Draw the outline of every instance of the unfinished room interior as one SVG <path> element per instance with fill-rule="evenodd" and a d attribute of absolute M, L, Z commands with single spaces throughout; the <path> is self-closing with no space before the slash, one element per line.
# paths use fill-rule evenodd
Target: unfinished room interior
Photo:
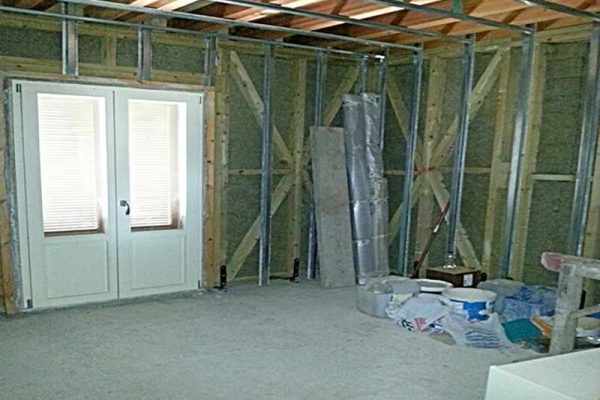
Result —
<path fill-rule="evenodd" d="M 58 399 L 254 399 L 600 400 L 600 12 L 598 0 L 0 0 L 0 400 Z"/>

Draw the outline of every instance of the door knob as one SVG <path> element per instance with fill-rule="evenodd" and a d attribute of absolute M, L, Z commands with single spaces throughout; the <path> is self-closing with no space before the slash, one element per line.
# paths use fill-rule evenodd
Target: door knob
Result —
<path fill-rule="evenodd" d="M 126 216 L 130 215 L 130 206 L 128 202 L 129 201 L 124 200 L 120 200 L 120 201 L 119 205 L 126 208 L 125 213 Z"/>

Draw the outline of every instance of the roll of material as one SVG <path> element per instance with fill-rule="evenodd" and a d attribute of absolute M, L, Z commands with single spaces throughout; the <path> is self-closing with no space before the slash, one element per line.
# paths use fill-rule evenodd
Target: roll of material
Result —
<path fill-rule="evenodd" d="M 388 199 L 388 198 L 375 200 L 371 202 L 372 218 L 372 234 L 374 237 L 388 235 L 389 231 L 389 206 Z"/>
<path fill-rule="evenodd" d="M 347 95 L 343 97 L 345 136 L 346 160 L 350 190 L 355 269 L 359 283 L 364 283 L 367 278 L 377 276 L 385 276 L 389 275 L 388 243 L 383 244 L 384 239 L 377 238 L 388 238 L 389 210 L 387 180 L 383 178 L 382 135 L 380 128 L 379 96 L 365 93 L 358 95 Z"/>
<path fill-rule="evenodd" d="M 373 247 L 375 254 L 375 265 L 372 269 L 372 273 L 371 276 L 387 276 L 389 273 L 389 235 L 381 235 L 375 237 L 372 239 Z"/>
<path fill-rule="evenodd" d="M 368 200 L 363 201 L 356 201 L 351 203 L 352 211 L 353 240 L 366 240 L 373 237 L 374 233 L 374 225 L 370 223 L 374 216 L 372 202 Z"/>
<path fill-rule="evenodd" d="M 353 242 L 354 246 L 354 254 L 355 268 L 359 284 L 365 284 L 367 279 L 371 277 L 388 275 L 384 274 L 378 275 L 376 271 L 375 264 L 376 257 L 375 253 L 375 249 L 373 241 L 369 239 L 357 240 Z"/>

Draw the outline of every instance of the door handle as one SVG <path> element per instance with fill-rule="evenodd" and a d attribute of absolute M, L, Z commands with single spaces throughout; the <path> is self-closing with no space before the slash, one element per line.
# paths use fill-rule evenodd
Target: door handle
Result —
<path fill-rule="evenodd" d="M 126 208 L 125 213 L 126 216 L 130 215 L 130 206 L 128 202 L 129 201 L 124 200 L 120 200 L 120 201 L 119 205 Z"/>

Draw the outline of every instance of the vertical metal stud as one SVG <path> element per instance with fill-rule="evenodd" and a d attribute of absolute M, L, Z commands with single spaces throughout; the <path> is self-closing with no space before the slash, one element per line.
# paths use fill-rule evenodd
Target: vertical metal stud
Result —
<path fill-rule="evenodd" d="M 384 146 L 385 118 L 386 114 L 387 96 L 387 75 L 388 69 L 389 51 L 390 50 L 386 49 L 385 54 L 385 58 L 381 59 L 380 64 L 378 76 L 379 109 L 379 118 L 380 144 L 382 150 Z"/>
<path fill-rule="evenodd" d="M 213 86 L 216 66 L 216 59 L 217 55 L 216 46 L 216 36 L 211 36 L 204 39 L 206 47 L 204 55 L 204 66 L 205 86 Z"/>
<path fill-rule="evenodd" d="M 151 29 L 145 28 L 138 28 L 138 65 L 137 76 L 138 80 L 151 80 L 152 60 L 152 56 Z"/>
<path fill-rule="evenodd" d="M 265 286 L 269 284 L 270 270 L 271 246 L 271 212 L 272 178 L 272 118 L 271 114 L 272 90 L 271 92 L 273 69 L 273 46 L 268 44 L 265 48 L 264 64 L 263 87 L 263 100 L 262 131 L 261 176 L 260 209 L 259 262 L 259 286 Z"/>
<path fill-rule="evenodd" d="M 314 118 L 314 126 L 319 126 L 323 125 L 323 99 L 325 95 L 326 82 L 327 78 L 327 53 L 323 51 L 318 51 L 316 61 L 316 78 Z M 307 279 L 316 279 L 317 249 L 317 242 L 316 221 L 314 205 L 314 200 L 311 205 L 309 220 L 309 228 L 307 270 Z"/>
<path fill-rule="evenodd" d="M 404 180 L 399 238 L 399 260 L 398 271 L 404 275 L 408 275 L 410 230 L 412 215 L 412 195 L 415 165 L 415 158 L 418 134 L 418 127 L 421 98 L 423 67 L 423 52 L 419 51 L 414 53 L 413 60 L 414 70 L 411 103 L 409 127 L 408 137 L 406 143 L 405 175 Z"/>
<path fill-rule="evenodd" d="M 522 51 L 517 102 L 510 169 L 508 184 L 507 204 L 503 240 L 503 251 L 501 259 L 500 272 L 503 277 L 510 275 L 513 253 L 513 247 L 515 236 L 516 211 L 517 211 L 520 198 L 519 193 L 519 178 L 521 173 L 523 153 L 527 137 L 528 129 L 528 118 L 530 99 L 533 89 L 532 80 L 535 49 L 535 36 L 532 34 L 524 34 L 522 41 Z"/>
<path fill-rule="evenodd" d="M 369 64 L 369 57 L 366 56 L 361 58 L 360 62 L 359 71 L 359 80 L 356 89 L 357 94 L 361 94 L 367 91 L 368 74 Z"/>
<path fill-rule="evenodd" d="M 462 195 L 464 178 L 464 171 L 469 129 L 469 121 L 470 101 L 473 83 L 475 55 L 474 44 L 474 38 L 471 34 L 468 41 L 464 46 L 463 65 L 463 75 L 461 87 L 458 132 L 454 152 L 454 159 L 452 173 L 452 180 L 449 204 L 448 219 L 447 265 L 454 265 L 456 257 L 456 237 L 458 224 L 460 220 Z"/>
<path fill-rule="evenodd" d="M 62 72 L 64 75 L 77 76 L 79 75 L 78 32 L 78 25 L 77 21 L 64 19 L 62 22 Z M 61 10 L 64 15 L 73 14 L 76 5 L 67 3 L 61 3 Z"/>
<path fill-rule="evenodd" d="M 317 52 L 316 79 L 315 100 L 314 123 L 315 126 L 321 126 L 323 123 L 323 99 L 325 95 L 326 84 L 327 74 L 327 53 L 323 51 Z"/>
<path fill-rule="evenodd" d="M 583 119 L 580 142 L 579 154 L 577 170 L 569 236 L 569 252 L 577 256 L 582 256 L 589 206 L 589 201 L 591 190 L 599 124 L 599 115 L 600 79 L 599 75 L 600 59 L 600 24 L 595 22 L 590 43 L 588 68 L 585 91 Z"/>

